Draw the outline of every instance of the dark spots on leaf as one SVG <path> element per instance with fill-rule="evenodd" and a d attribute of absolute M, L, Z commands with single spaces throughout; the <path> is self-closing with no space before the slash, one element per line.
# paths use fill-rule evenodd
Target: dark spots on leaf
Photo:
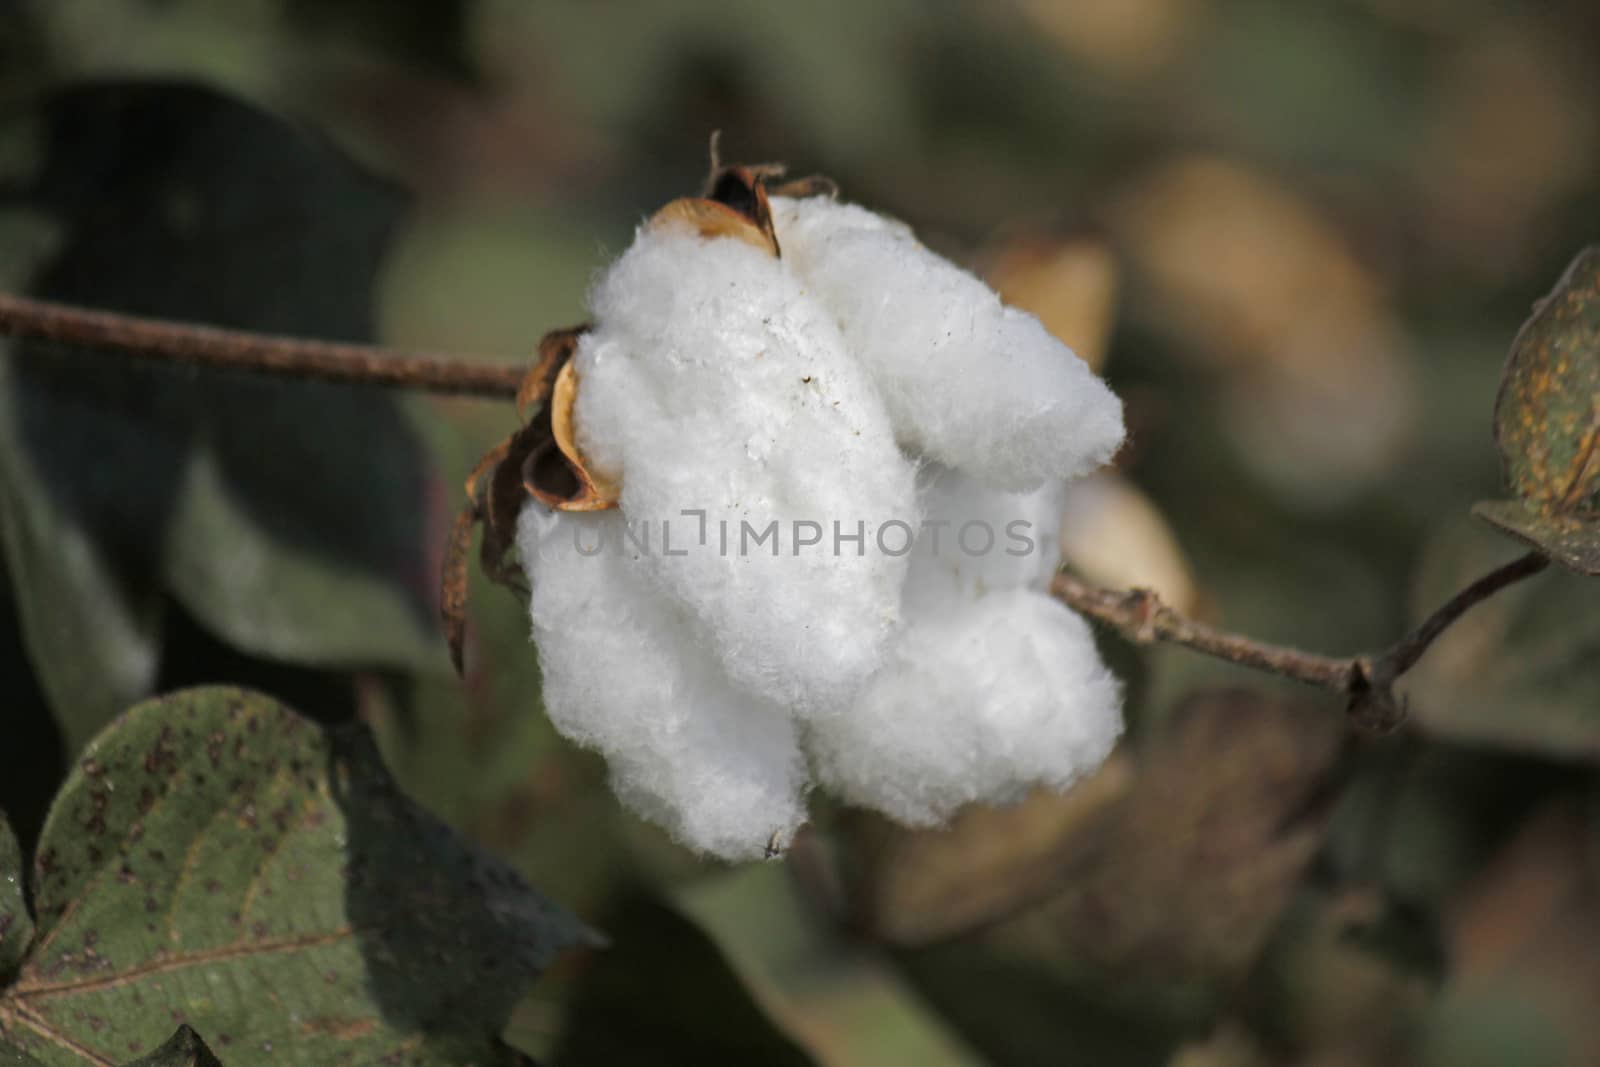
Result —
<path fill-rule="evenodd" d="M 177 756 L 172 743 L 173 729 L 169 726 L 163 726 L 151 748 L 145 754 L 143 763 L 146 773 L 168 775 L 176 771 L 178 764 Z"/>
<path fill-rule="evenodd" d="M 352 1041 L 369 1035 L 377 1028 L 377 1020 L 369 1018 L 356 1018 L 321 1017 L 303 1020 L 300 1029 L 303 1036 L 327 1035 L 341 1041 Z"/>

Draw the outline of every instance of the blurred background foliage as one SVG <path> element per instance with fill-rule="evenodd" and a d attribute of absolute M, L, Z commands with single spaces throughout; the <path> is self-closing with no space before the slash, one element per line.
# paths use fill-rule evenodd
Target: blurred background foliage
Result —
<path fill-rule="evenodd" d="M 83 303 L 260 329 L 526 359 L 543 331 L 582 319 L 585 285 L 650 210 L 701 182 L 710 130 L 722 129 L 725 155 L 833 175 L 850 197 L 907 219 L 933 247 L 973 266 L 1097 362 L 1127 401 L 1132 438 L 1118 469 L 1075 491 L 1063 543 L 1069 560 L 1103 582 L 1153 585 L 1183 609 L 1261 637 L 1339 654 L 1384 645 L 1463 582 L 1518 550 L 1465 517 L 1473 501 L 1502 494 L 1489 410 L 1511 335 L 1600 218 L 1600 7 L 1584 0 L 1313 0 L 1013 0 L 1003 3 L 743 4 L 466 0 L 0 0 L 0 286 Z M 546 1063 L 1012 1063 L 1210 1067 L 1600 1063 L 1600 615 L 1581 577 L 1549 572 L 1475 611 L 1408 678 L 1414 729 L 1381 741 L 1343 736 L 1334 704 L 1174 650 L 1105 649 L 1129 682 L 1130 740 L 1104 770 L 1066 795 L 963 816 L 948 832 L 911 834 L 827 805 L 785 864 L 734 870 L 702 864 L 617 808 L 599 761 L 560 740 L 539 712 L 537 666 L 519 605 L 475 577 L 466 684 L 452 678 L 434 627 L 432 578 L 461 477 L 514 424 L 511 407 L 123 367 L 15 346 L 0 368 L 5 611 L 0 612 L 0 804 L 27 843 L 77 748 L 116 711 L 144 694 L 202 680 L 252 684 L 323 720 L 365 717 L 407 788 L 613 939 L 610 949 L 567 960 L 520 1009 L 510 1038 Z"/>

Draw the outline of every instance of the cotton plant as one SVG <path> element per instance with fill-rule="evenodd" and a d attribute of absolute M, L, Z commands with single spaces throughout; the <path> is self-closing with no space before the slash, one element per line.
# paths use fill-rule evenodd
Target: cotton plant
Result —
<path fill-rule="evenodd" d="M 590 325 L 549 335 L 523 400 L 535 415 L 486 460 L 472 482 L 491 573 L 525 576 L 548 716 L 565 736 L 604 754 L 619 798 L 694 850 L 732 860 L 780 851 L 804 822 L 813 785 L 910 826 L 938 826 L 966 803 L 1012 803 L 1034 787 L 1064 788 L 1105 759 L 1121 731 L 1120 686 L 1101 661 L 1087 624 L 1046 592 L 1057 557 L 1065 484 L 1106 464 L 1124 437 L 1120 402 L 1098 377 L 1032 316 L 1007 306 L 979 279 L 926 249 L 904 225 L 839 199 L 818 181 L 767 188 L 767 169 L 717 170 L 705 197 L 674 201 L 641 226 L 632 245 L 598 278 L 589 297 Z"/>

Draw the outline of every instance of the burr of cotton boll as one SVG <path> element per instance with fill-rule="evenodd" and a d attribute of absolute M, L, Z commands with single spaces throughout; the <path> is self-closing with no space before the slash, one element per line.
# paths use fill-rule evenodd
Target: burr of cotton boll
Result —
<path fill-rule="evenodd" d="M 530 586 L 533 635 L 539 649 L 545 706 L 552 723 L 571 741 L 599 750 L 607 759 L 615 792 L 638 814 L 661 825 L 690 848 L 732 859 L 760 857 L 771 841 L 787 841 L 804 821 L 807 777 L 787 711 L 734 689 L 719 664 L 693 636 L 681 609 L 652 588 L 641 559 L 619 549 L 622 515 L 615 511 L 592 514 L 554 512 L 530 502 L 518 518 L 518 549 Z"/>
<path fill-rule="evenodd" d="M 736 684 L 753 694 L 808 714 L 838 710 L 878 666 L 897 620 L 907 560 L 882 552 L 871 532 L 889 519 L 916 523 L 913 465 L 897 448 L 885 409 L 864 369 L 849 355 L 832 319 L 777 257 L 741 241 L 704 238 L 682 227 L 650 225 L 599 281 L 590 300 L 597 324 L 573 357 L 580 386 L 575 413 L 581 448 L 598 470 L 621 481 L 621 511 L 658 540 L 642 563 L 662 592 L 684 607 L 696 630 Z"/>
<path fill-rule="evenodd" d="M 980 280 L 922 246 L 908 228 L 861 208 L 825 197 L 775 198 L 771 201 L 776 231 L 786 259 L 836 317 L 848 345 L 869 370 L 889 410 L 898 439 L 909 450 L 969 472 L 997 488 L 1028 490 L 1048 479 L 1080 477 L 1106 463 L 1124 436 L 1120 401 L 1088 367 L 1029 314 L 1007 307 Z"/>

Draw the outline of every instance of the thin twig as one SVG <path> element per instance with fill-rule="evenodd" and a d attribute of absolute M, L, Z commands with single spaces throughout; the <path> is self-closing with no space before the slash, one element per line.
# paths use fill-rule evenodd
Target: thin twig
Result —
<path fill-rule="evenodd" d="M 1538 551 L 1532 551 L 1482 576 L 1450 599 L 1413 631 L 1373 661 L 1374 677 L 1392 681 L 1410 669 L 1442 633 L 1470 608 L 1506 587 L 1540 572 L 1548 566 L 1548 558 Z"/>
<path fill-rule="evenodd" d="M 1187 618 L 1161 602 L 1156 593 L 1141 589 L 1118 592 L 1097 587 L 1065 572 L 1056 574 L 1051 593 L 1080 613 L 1111 626 L 1136 644 L 1173 643 L 1229 662 L 1285 677 L 1347 696 L 1349 714 L 1361 724 L 1381 731 L 1395 728 L 1404 719 L 1404 707 L 1391 690 L 1395 682 L 1421 658 L 1431 644 L 1468 609 L 1506 587 L 1542 571 L 1549 561 L 1537 550 L 1491 571 L 1458 593 L 1409 634 L 1380 654 L 1334 658 L 1258 641 L 1219 630 Z"/>
<path fill-rule="evenodd" d="M 1186 617 L 1163 603 L 1153 591 L 1142 589 L 1118 592 L 1093 586 L 1064 571 L 1055 576 L 1051 593 L 1078 612 L 1113 627 L 1134 643 L 1149 644 L 1159 641 L 1176 644 L 1223 660 L 1286 677 L 1333 692 L 1348 693 L 1356 666 L 1353 659 L 1330 657 L 1266 643 L 1216 629 Z"/>
<path fill-rule="evenodd" d="M 306 380 L 411 388 L 440 393 L 506 399 L 516 398 L 526 372 L 519 364 L 400 352 L 376 346 L 322 342 L 180 323 L 75 307 L 0 293 L 0 335 L 43 340 L 166 362 L 252 371 Z M 1266 643 L 1222 631 L 1180 615 L 1147 589 L 1118 592 L 1093 586 L 1063 571 L 1055 577 L 1051 592 L 1078 612 L 1112 626 L 1136 643 L 1167 642 L 1250 668 L 1285 677 L 1349 697 L 1351 716 L 1375 728 L 1392 729 L 1404 715 L 1391 687 L 1462 614 L 1497 591 L 1543 570 L 1549 561 L 1539 552 L 1532 552 L 1485 575 L 1457 594 L 1411 633 L 1381 654 L 1336 658 Z"/>
<path fill-rule="evenodd" d="M 460 359 L 444 355 L 408 353 L 377 346 L 316 341 L 165 321 L 64 305 L 0 293 L 0 335 L 36 339 L 119 353 L 164 362 L 251 371 L 304 380 L 400 387 L 439 393 L 490 398 L 514 398 L 527 369 L 518 363 Z"/>

